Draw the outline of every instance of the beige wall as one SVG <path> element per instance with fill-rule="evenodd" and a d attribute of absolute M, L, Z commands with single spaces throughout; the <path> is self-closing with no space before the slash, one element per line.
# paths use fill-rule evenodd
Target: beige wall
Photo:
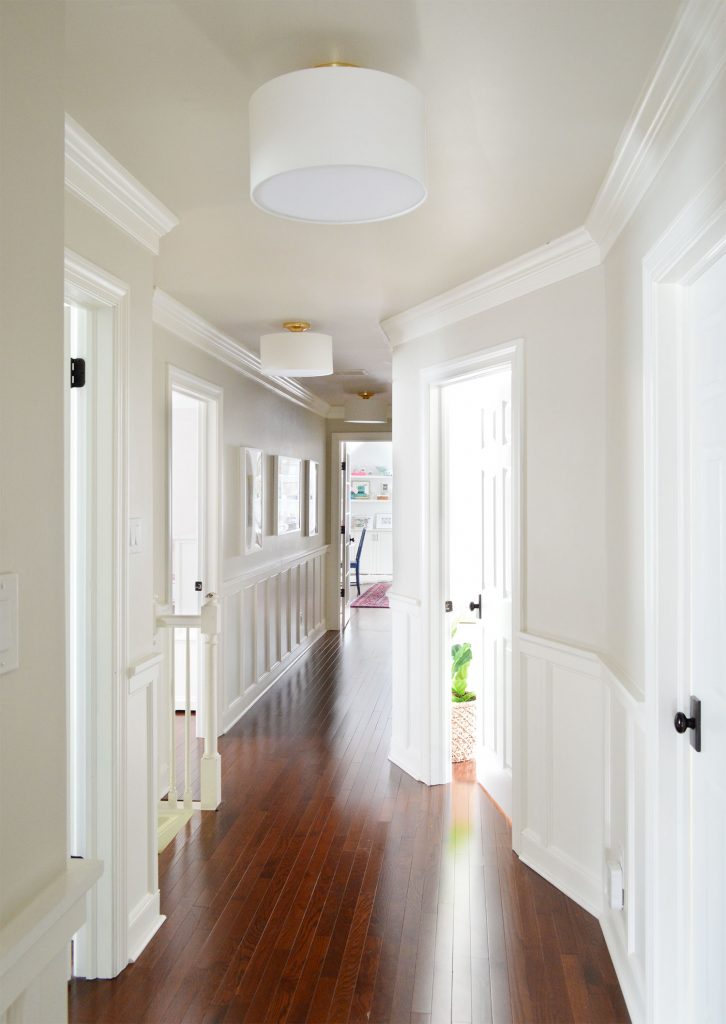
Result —
<path fill-rule="evenodd" d="M 689 200 L 698 195 L 726 158 L 726 79 L 722 74 L 709 98 L 678 141 L 638 209 L 605 261 L 607 346 L 607 418 L 608 440 L 607 469 L 607 549 L 608 557 L 606 650 L 619 671 L 640 691 L 643 687 L 644 648 L 643 473 L 642 287 L 642 260 Z"/>
<path fill-rule="evenodd" d="M 0 677 L 0 919 L 4 922 L 66 867 L 65 623 L 64 516 L 63 339 L 63 156 L 62 5 L 51 3 L 21 4 L 0 4 L 0 237 L 2 241 L 0 264 L 0 571 L 20 574 L 20 668 Z"/>
<path fill-rule="evenodd" d="M 325 420 L 295 404 L 282 398 L 157 325 L 154 329 L 153 365 L 153 439 L 155 496 L 155 592 L 164 602 L 169 598 L 168 539 L 167 406 L 168 366 L 172 365 L 223 389 L 222 582 L 247 571 L 263 567 L 266 563 L 321 546 L 327 531 Z M 307 538 L 304 533 L 278 537 L 272 533 L 273 485 L 273 457 L 276 453 L 320 462 L 320 500 L 321 532 L 317 537 Z M 260 448 L 265 454 L 265 532 L 262 552 L 244 556 L 241 548 L 241 526 L 239 452 L 243 446 Z"/>
<path fill-rule="evenodd" d="M 605 638 L 605 372 L 603 272 L 596 268 L 395 349 L 394 355 L 394 473 L 396 481 L 394 552 L 395 590 L 408 597 L 423 599 L 421 510 L 424 506 L 422 452 L 423 388 L 420 369 L 519 339 L 524 340 L 525 382 L 524 409 L 524 587 L 523 628 L 531 632 L 600 650 Z"/>

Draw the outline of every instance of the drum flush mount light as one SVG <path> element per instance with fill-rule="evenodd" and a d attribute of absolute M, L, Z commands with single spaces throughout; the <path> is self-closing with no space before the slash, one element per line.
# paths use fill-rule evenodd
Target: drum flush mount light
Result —
<path fill-rule="evenodd" d="M 289 321 L 282 324 L 285 332 L 261 335 L 260 344 L 261 371 L 267 376 L 308 377 L 330 375 L 333 371 L 332 337 L 326 334 L 310 331 L 310 323 L 303 321 Z"/>
<path fill-rule="evenodd" d="M 426 199 L 424 118 L 423 97 L 413 85 L 391 74 L 350 65 L 332 64 L 292 72 L 273 79 L 257 89 L 250 99 L 250 165 L 252 202 L 264 211 L 287 218 L 317 223 L 350 224 L 385 220 L 412 211 Z"/>
<path fill-rule="evenodd" d="M 344 421 L 352 423 L 386 423 L 388 419 L 385 401 L 381 398 L 377 398 L 373 392 L 363 391 L 345 401 L 344 408 Z"/>

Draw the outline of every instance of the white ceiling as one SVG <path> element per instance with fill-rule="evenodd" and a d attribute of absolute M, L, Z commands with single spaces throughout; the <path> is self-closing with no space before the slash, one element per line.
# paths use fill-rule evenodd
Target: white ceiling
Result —
<path fill-rule="evenodd" d="M 287 319 L 306 319 L 335 337 L 335 370 L 366 369 L 369 377 L 307 379 L 304 384 L 329 403 L 340 404 L 343 393 L 390 384 L 390 351 L 380 321 L 582 225 L 610 162 L 621 130 L 659 55 L 677 8 L 674 0 L 483 0 L 477 2 L 370 0 L 208 0 L 182 3 L 77 0 L 67 5 L 66 110 L 181 219 L 178 227 L 162 241 L 155 283 L 255 352 L 260 334 Z M 338 59 L 402 75 L 422 89 L 427 105 L 429 199 L 418 211 L 393 221 L 363 226 L 336 227 L 299 224 L 267 216 L 251 204 L 248 193 L 247 102 L 257 85 L 283 72 Z"/>

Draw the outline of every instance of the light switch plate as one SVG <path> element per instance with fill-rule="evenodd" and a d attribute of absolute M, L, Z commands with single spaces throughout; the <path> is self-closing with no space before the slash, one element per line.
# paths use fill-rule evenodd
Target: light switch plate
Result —
<path fill-rule="evenodd" d="M 140 517 L 131 517 L 129 520 L 129 549 L 130 553 L 139 553 L 142 549 L 142 521 Z"/>
<path fill-rule="evenodd" d="M 18 619 L 18 598 L 19 590 L 17 574 L 0 574 L 0 674 L 4 674 L 19 668 Z"/>

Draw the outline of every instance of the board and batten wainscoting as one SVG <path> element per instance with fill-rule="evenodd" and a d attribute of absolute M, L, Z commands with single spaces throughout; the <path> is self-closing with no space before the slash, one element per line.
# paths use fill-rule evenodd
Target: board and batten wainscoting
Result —
<path fill-rule="evenodd" d="M 326 629 L 325 602 L 326 560 L 330 546 L 326 545 L 263 565 L 223 582 L 221 590 L 222 604 L 222 643 L 220 675 L 220 723 L 222 732 L 226 732 L 245 712 L 308 648 Z"/>

